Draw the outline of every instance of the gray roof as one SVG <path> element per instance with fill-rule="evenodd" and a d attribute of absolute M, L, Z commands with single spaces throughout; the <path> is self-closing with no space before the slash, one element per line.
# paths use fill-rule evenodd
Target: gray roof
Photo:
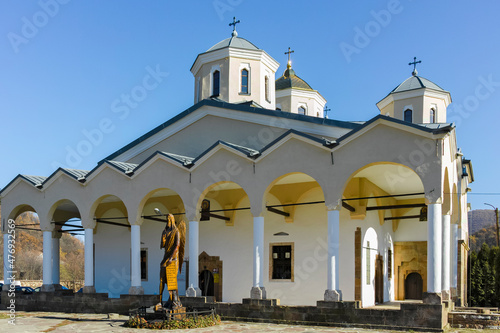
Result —
<path fill-rule="evenodd" d="M 226 39 L 216 44 L 206 51 L 208 52 L 220 49 L 227 47 L 231 47 L 245 49 L 254 50 L 258 50 L 260 49 L 247 40 L 236 36 L 232 36 L 232 37 Z"/>
<path fill-rule="evenodd" d="M 111 164 L 120 170 L 124 172 L 134 170 L 137 166 L 137 164 L 121 162 L 120 161 L 108 160 L 107 162 Z"/>
<path fill-rule="evenodd" d="M 41 184 L 47 179 L 47 177 L 41 176 L 22 175 L 21 175 L 20 176 L 28 181 L 34 185 Z"/>
<path fill-rule="evenodd" d="M 296 75 L 293 69 L 289 68 L 289 69 L 285 70 L 284 74 L 279 78 L 276 80 L 275 85 L 275 89 L 278 90 L 283 90 L 289 88 L 297 88 L 309 90 L 313 90 L 311 86 L 305 81 Z"/>
<path fill-rule="evenodd" d="M 446 92 L 446 91 L 434 83 L 429 80 L 419 76 L 415 75 L 407 79 L 402 83 L 392 90 L 391 93 L 396 93 L 401 92 L 418 89 L 425 88 L 433 89 L 439 91 Z"/>
<path fill-rule="evenodd" d="M 88 173 L 90 171 L 74 169 L 65 168 L 61 168 L 62 171 L 71 176 L 77 179 L 81 177 L 85 177 Z"/>
<path fill-rule="evenodd" d="M 186 166 L 192 164 L 195 158 L 190 157 L 177 154 L 175 154 L 167 152 L 159 152 L 162 154 L 176 161 L 181 163 Z"/>

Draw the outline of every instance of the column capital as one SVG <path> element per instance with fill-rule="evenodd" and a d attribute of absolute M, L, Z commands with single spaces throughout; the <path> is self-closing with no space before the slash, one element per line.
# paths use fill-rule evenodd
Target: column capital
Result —
<path fill-rule="evenodd" d="M 342 200 L 340 199 L 329 202 L 325 202 L 325 206 L 327 211 L 340 211 L 342 207 Z"/>

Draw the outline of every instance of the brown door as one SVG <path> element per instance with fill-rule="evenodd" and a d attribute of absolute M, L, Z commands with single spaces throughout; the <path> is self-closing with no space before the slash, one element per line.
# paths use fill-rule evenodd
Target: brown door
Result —
<path fill-rule="evenodd" d="M 383 258 L 381 255 L 377 255 L 376 259 L 375 276 L 375 302 L 378 303 L 383 303 L 384 290 L 383 265 Z"/>
<path fill-rule="evenodd" d="M 405 280 L 405 299 L 417 299 L 421 300 L 422 299 L 423 289 L 423 280 L 420 274 L 415 272 L 413 272 L 408 275 Z"/>

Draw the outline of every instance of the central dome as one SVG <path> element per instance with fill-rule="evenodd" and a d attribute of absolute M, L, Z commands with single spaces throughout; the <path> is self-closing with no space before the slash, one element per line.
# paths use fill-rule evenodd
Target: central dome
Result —
<path fill-rule="evenodd" d="M 216 44 L 206 51 L 208 52 L 228 47 L 238 48 L 242 49 L 253 50 L 258 50 L 260 49 L 247 40 L 236 36 L 232 36 L 232 37 L 225 39 L 222 41 Z"/>

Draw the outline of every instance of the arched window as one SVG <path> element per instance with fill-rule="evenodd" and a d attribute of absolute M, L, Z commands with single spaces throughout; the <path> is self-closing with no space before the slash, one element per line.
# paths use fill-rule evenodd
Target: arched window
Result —
<path fill-rule="evenodd" d="M 305 115 L 306 115 L 306 108 L 302 106 L 301 105 L 298 109 L 298 114 Z"/>
<path fill-rule="evenodd" d="M 412 110 L 410 109 L 408 109 L 404 111 L 404 121 L 411 122 L 412 122 Z"/>
<path fill-rule="evenodd" d="M 430 123 L 436 123 L 436 113 L 434 108 L 431 108 L 430 111 Z"/>
<path fill-rule="evenodd" d="M 220 72 L 217 70 L 213 72 L 213 85 L 212 96 L 219 96 L 220 92 Z"/>
<path fill-rule="evenodd" d="M 246 69 L 242 69 L 241 72 L 241 93 L 246 94 L 248 94 L 248 70 Z"/>
<path fill-rule="evenodd" d="M 269 93 L 269 80 L 268 76 L 265 76 L 265 100 L 268 102 L 270 102 Z"/>

